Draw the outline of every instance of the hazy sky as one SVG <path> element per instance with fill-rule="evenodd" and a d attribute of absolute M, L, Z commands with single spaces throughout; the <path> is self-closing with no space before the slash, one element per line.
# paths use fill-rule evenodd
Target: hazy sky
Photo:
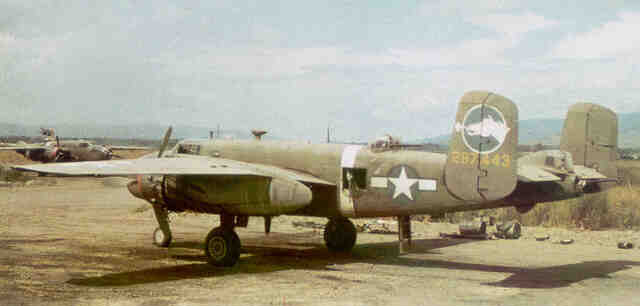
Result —
<path fill-rule="evenodd" d="M 638 65 L 640 50 L 640 2 L 636 1 L 386 1 L 90 1 L 46 1 L 0 0 L 0 122 L 37 124 L 66 122 L 183 124 L 234 129 L 264 128 L 281 137 L 321 141 L 329 123 L 335 136 L 343 140 L 367 140 L 389 132 L 407 140 L 448 133 L 452 128 L 457 101 L 465 91 L 476 89 L 491 90 L 511 98 L 519 106 L 521 119 L 564 116 L 568 106 L 581 100 L 600 103 L 620 112 L 640 111 Z"/>

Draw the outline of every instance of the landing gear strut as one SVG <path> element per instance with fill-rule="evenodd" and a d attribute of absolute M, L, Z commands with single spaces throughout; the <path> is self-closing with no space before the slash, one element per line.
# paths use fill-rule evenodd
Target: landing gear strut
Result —
<path fill-rule="evenodd" d="M 167 209 L 156 204 L 152 204 L 154 211 L 159 227 L 154 231 L 153 236 L 153 243 L 160 247 L 167 247 L 171 244 L 172 236 L 168 219 L 168 213 Z"/>
<path fill-rule="evenodd" d="M 268 234 L 270 233 L 272 217 L 270 216 L 265 216 L 264 219 L 264 226 L 265 234 L 269 235 Z"/>
<path fill-rule="evenodd" d="M 402 254 L 408 252 L 411 245 L 411 223 L 410 216 L 398 216 L 398 227 L 399 249 L 399 253 Z"/>
<path fill-rule="evenodd" d="M 350 251 L 356 243 L 356 229 L 353 223 L 348 218 L 331 218 L 325 226 L 324 235 L 325 244 L 330 251 L 339 252 Z"/>
<path fill-rule="evenodd" d="M 221 214 L 220 218 L 221 222 L 220 226 L 215 228 L 210 231 L 205 240 L 204 247 L 207 260 L 211 265 L 218 266 L 223 266 L 227 267 L 235 265 L 239 257 L 241 246 L 240 240 L 234 230 L 236 216 L 224 214 Z"/>

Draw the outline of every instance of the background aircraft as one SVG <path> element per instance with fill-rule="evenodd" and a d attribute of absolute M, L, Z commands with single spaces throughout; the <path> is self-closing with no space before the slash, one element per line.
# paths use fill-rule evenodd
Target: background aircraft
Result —
<path fill-rule="evenodd" d="M 378 141 L 366 146 L 359 145 L 227 140 L 184 140 L 165 153 L 171 127 L 167 132 L 158 156 L 131 160 L 45 165 L 13 166 L 19 170 L 85 176 L 136 176 L 127 188 L 136 197 L 147 200 L 153 207 L 159 226 L 154 232 L 153 240 L 156 245 L 167 247 L 172 240 L 167 213 L 188 211 L 220 215 L 220 225 L 210 231 L 205 240 L 205 254 L 210 264 L 229 267 L 238 261 L 241 243 L 233 228 L 247 225 L 249 216 L 262 216 L 265 221 L 265 232 L 270 232 L 271 217 L 284 214 L 312 216 L 329 218 L 324 233 L 325 244 L 331 251 L 348 251 L 355 245 L 357 231 L 349 218 L 391 216 L 397 216 L 401 245 L 410 244 L 411 234 L 410 216 L 416 214 L 432 214 L 508 206 L 515 206 L 521 213 L 530 210 L 537 203 L 576 197 L 588 192 L 595 192 L 616 179 L 617 115 L 610 110 L 594 104 L 576 104 L 570 108 L 565 122 L 561 150 L 540 151 L 517 158 L 518 108 L 507 98 L 486 91 L 473 91 L 465 94 L 460 101 L 448 153 L 442 154 L 404 150 L 392 143 Z"/>
<path fill-rule="evenodd" d="M 6 144 L 0 147 L 0 151 L 5 150 L 10 150 L 18 152 L 31 160 L 45 163 L 54 162 L 87 161 L 92 161 L 109 160 L 117 156 L 112 150 L 148 150 L 148 147 L 122 146 L 110 146 L 98 145 L 86 140 L 60 140 L 55 134 L 55 130 L 51 128 L 41 128 L 41 134 L 44 138 L 44 142 L 39 144 L 28 144 L 24 143 Z"/>

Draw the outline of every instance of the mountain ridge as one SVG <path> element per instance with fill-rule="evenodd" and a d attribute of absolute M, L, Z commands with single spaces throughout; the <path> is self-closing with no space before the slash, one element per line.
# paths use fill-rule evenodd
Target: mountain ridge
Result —
<path fill-rule="evenodd" d="M 63 138 L 130 138 L 154 140 L 162 138 L 167 126 L 156 124 L 107 125 L 101 124 L 59 124 L 54 126 L 7 123 L 0 123 L 0 137 L 13 136 L 38 136 L 40 127 L 52 127 L 56 129 L 57 135 Z M 560 140 L 560 135 L 563 125 L 564 119 L 558 118 L 523 119 L 519 121 L 519 144 L 526 145 L 538 144 L 557 145 Z M 640 112 L 619 114 L 619 147 L 624 148 L 640 147 Z M 215 132 L 216 129 L 186 125 L 175 125 L 172 138 L 178 139 L 191 138 L 208 138 L 210 130 Z M 449 145 L 450 133 L 439 136 L 410 140 L 406 143 L 423 144 L 429 143 L 443 145 Z M 219 132 L 223 138 L 245 139 L 252 138 L 250 130 L 224 129 Z M 267 134 L 264 139 L 286 139 L 281 135 L 273 135 Z"/>
<path fill-rule="evenodd" d="M 540 143 L 546 145 L 558 145 L 564 122 L 564 118 L 542 118 L 538 119 L 519 120 L 519 138 L 518 143 L 524 145 L 532 145 Z M 618 137 L 619 147 L 623 148 L 640 147 L 640 112 L 626 113 L 618 114 L 618 125 L 619 133 Z M 442 145 L 448 145 L 451 133 L 442 135 L 416 140 L 417 143 L 432 143 Z"/>

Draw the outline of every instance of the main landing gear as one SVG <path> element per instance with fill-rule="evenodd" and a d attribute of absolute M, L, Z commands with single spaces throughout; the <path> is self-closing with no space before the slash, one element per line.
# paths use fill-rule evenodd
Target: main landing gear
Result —
<path fill-rule="evenodd" d="M 411 230 L 411 221 L 410 216 L 398 216 L 398 228 L 399 250 L 399 254 L 408 253 L 412 243 L 411 242 L 412 231 Z"/>
<path fill-rule="evenodd" d="M 355 226 L 348 218 L 331 218 L 325 226 L 324 235 L 325 244 L 330 251 L 337 252 L 343 252 L 351 250 L 355 244 L 357 235 Z"/>
<path fill-rule="evenodd" d="M 220 225 L 209 232 L 204 242 L 204 249 L 207 260 L 210 265 L 228 267 L 235 265 L 239 258 L 241 249 L 241 243 L 239 238 L 234 229 L 237 226 L 246 227 L 248 222 L 248 216 L 237 216 L 226 214 L 220 214 Z M 355 225 L 349 219 L 342 217 L 336 218 L 330 218 L 325 227 L 324 234 L 325 243 L 328 249 L 334 252 L 343 252 L 350 251 L 355 244 L 357 236 Z M 168 211 L 164 208 L 158 205 L 153 205 L 154 210 L 159 227 L 154 232 L 153 237 L 153 241 L 155 245 L 163 247 L 169 247 L 172 238 L 168 220 Z M 270 232 L 271 217 L 265 218 L 265 233 Z"/>
<path fill-rule="evenodd" d="M 220 226 L 215 228 L 210 231 L 205 240 L 204 244 L 205 254 L 210 265 L 227 267 L 235 265 L 239 257 L 241 246 L 240 240 L 234 229 L 234 225 L 245 226 L 247 224 L 236 224 L 245 222 L 244 218 L 237 217 L 237 223 L 236 220 L 236 216 L 224 214 L 220 214 L 220 218 L 221 222 Z"/>
<path fill-rule="evenodd" d="M 232 228 L 226 228 L 223 226 L 219 226 L 210 231 L 205 240 L 205 254 L 209 263 L 215 266 L 223 266 L 227 267 L 232 266 L 236 263 L 239 257 L 240 253 L 241 244 L 238 236 Z"/>
<path fill-rule="evenodd" d="M 355 244 L 357 235 L 355 226 L 348 218 L 331 218 L 325 227 L 324 234 L 325 243 L 328 249 L 335 252 L 343 252 L 351 250 Z M 411 227 L 411 221 L 410 216 L 398 216 L 398 225 L 399 253 L 401 254 L 409 252 L 411 245 L 411 238 L 412 234 Z"/>
<path fill-rule="evenodd" d="M 222 266 L 227 267 L 235 265 L 239 258 L 241 249 L 241 245 L 240 240 L 234 229 L 237 226 L 242 227 L 246 227 L 248 223 L 248 216 L 237 216 L 226 214 L 220 214 L 220 225 L 209 232 L 204 242 L 204 251 L 208 262 L 215 266 Z M 152 205 L 154 210 L 159 227 L 153 232 L 153 243 L 158 246 L 163 247 L 167 247 L 171 244 L 172 237 L 169 225 L 168 214 L 167 209 L 159 205 Z M 267 234 L 270 230 L 271 217 L 265 217 L 265 230 Z"/>

